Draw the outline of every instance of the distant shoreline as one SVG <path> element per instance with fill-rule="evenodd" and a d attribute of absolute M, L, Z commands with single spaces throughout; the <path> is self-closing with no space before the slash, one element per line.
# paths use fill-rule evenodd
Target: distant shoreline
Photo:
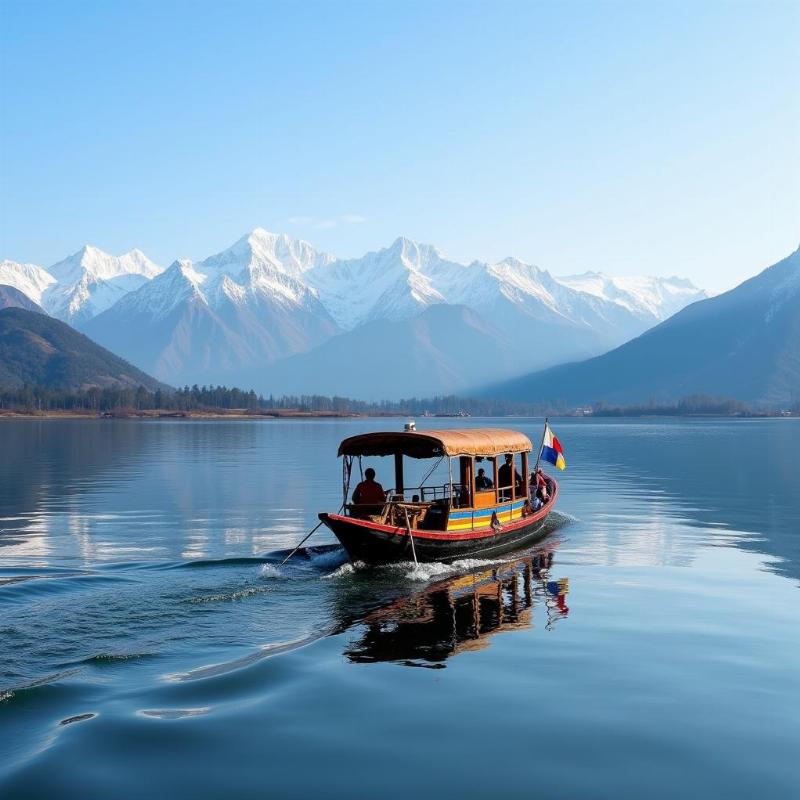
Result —
<path fill-rule="evenodd" d="M 371 416 L 405 416 L 399 414 L 369 415 L 347 412 L 314 412 L 298 410 L 282 410 L 259 412 L 233 411 L 222 410 L 214 411 L 189 411 L 183 412 L 150 410 L 125 412 L 57 411 L 20 411 L 0 410 L 0 419 L 81 419 L 103 420 L 114 419 L 154 420 L 163 419 L 230 419 L 235 420 L 252 419 L 275 420 L 285 418 L 355 418 Z"/>
<path fill-rule="evenodd" d="M 205 420 L 257 420 L 272 421 L 284 419 L 353 419 L 410 418 L 426 420 L 449 419 L 471 419 L 463 416 L 446 414 L 425 416 L 396 412 L 370 413 L 290 410 L 281 409 L 250 412 L 243 410 L 186 411 L 180 412 L 165 410 L 148 410 L 124 412 L 92 412 L 87 410 L 65 411 L 16 411 L 0 409 L 0 420 L 38 419 L 55 420 Z M 619 418 L 638 419 L 721 419 L 742 420 L 765 419 L 799 419 L 800 413 L 767 412 L 742 414 L 700 413 L 669 414 L 649 413 L 600 413 L 592 415 L 552 412 L 550 418 L 573 419 L 615 419 Z M 512 414 L 508 415 L 485 415 L 491 417 L 510 420 L 541 417 L 545 414 L 531 415 Z"/>

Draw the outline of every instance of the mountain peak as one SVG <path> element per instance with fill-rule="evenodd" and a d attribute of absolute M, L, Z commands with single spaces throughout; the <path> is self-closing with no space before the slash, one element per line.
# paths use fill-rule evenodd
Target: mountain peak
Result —
<path fill-rule="evenodd" d="M 86 244 L 75 253 L 51 267 L 49 271 L 61 284 L 75 283 L 86 277 L 95 280 L 108 280 L 126 275 L 139 275 L 149 279 L 162 271 L 160 267 L 149 259 L 140 249 L 134 249 L 120 256 L 114 256 L 93 245 Z"/>
<path fill-rule="evenodd" d="M 383 252 L 395 257 L 399 257 L 406 267 L 415 270 L 420 270 L 433 261 L 443 259 L 443 253 L 433 245 L 421 243 L 404 236 L 400 236 L 387 248 Z"/>
<path fill-rule="evenodd" d="M 241 241 L 243 240 L 252 246 L 265 246 L 273 248 L 279 244 L 287 245 L 292 241 L 284 234 L 280 234 L 269 231 L 261 227 L 256 227 L 244 236 Z"/>
<path fill-rule="evenodd" d="M 236 278 L 246 271 L 265 271 L 295 277 L 314 267 L 330 263 L 336 259 L 329 254 L 317 251 L 306 241 L 293 239 L 287 235 L 274 233 L 257 226 L 238 240 L 230 247 L 200 262 L 197 268 L 202 272 L 213 272 L 216 276 L 229 275 Z"/>
<path fill-rule="evenodd" d="M 537 273 L 542 271 L 539 267 L 534 264 L 530 264 L 514 256 L 508 256 L 498 262 L 498 265 L 508 266 L 513 268 L 529 270 Z"/>
<path fill-rule="evenodd" d="M 195 270 L 193 262 L 189 259 L 177 259 L 165 270 L 165 274 L 168 272 L 172 274 L 191 275 L 199 274 Z"/>

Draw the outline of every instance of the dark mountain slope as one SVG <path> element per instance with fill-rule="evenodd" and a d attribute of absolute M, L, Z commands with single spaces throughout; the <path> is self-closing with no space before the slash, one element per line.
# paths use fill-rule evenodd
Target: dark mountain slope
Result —
<path fill-rule="evenodd" d="M 13 286 L 5 285 L 0 285 L 0 310 L 7 308 L 20 308 L 39 313 L 46 313 L 41 307 L 21 291 Z"/>
<path fill-rule="evenodd" d="M 152 391 L 166 386 L 58 320 L 33 311 L 19 308 L 0 309 L 0 386 L 14 388 L 27 383 L 62 389 L 83 389 L 91 386 L 108 387 L 137 387 L 141 385 Z"/>
<path fill-rule="evenodd" d="M 734 398 L 752 403 L 787 404 L 800 398 L 800 248 L 790 256 L 725 294 L 695 303 L 639 337 L 602 356 L 537 372 L 481 391 L 486 396 L 533 402 L 564 401 L 571 404 L 606 402 L 617 403 L 666 402 L 697 393 Z"/>

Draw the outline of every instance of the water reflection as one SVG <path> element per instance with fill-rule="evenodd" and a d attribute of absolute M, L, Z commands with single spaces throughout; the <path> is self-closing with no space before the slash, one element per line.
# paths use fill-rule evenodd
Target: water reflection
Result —
<path fill-rule="evenodd" d="M 352 662 L 365 663 L 388 661 L 414 666 L 444 668 L 444 661 L 458 654 L 487 648 L 494 634 L 534 627 L 536 615 L 547 630 L 568 615 L 567 595 L 570 581 L 565 577 L 558 578 L 553 575 L 554 549 L 553 544 L 509 562 L 439 581 L 412 595 L 399 598 L 368 614 L 362 621 L 358 638 L 349 643 L 344 655 Z"/>

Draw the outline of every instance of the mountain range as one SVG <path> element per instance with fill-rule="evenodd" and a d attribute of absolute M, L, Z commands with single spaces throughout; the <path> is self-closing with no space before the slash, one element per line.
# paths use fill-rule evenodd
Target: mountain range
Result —
<path fill-rule="evenodd" d="M 170 383 L 223 383 L 255 387 L 256 391 L 337 393 L 372 398 L 456 392 L 558 363 L 600 354 L 638 335 L 690 303 L 705 297 L 705 293 L 680 278 L 613 278 L 594 272 L 562 278 L 512 257 L 493 264 L 477 261 L 464 264 L 446 258 L 437 248 L 400 238 L 388 247 L 354 259 L 339 259 L 298 240 L 256 228 L 224 251 L 195 263 L 179 259 L 164 270 L 136 249 L 117 258 L 89 246 L 46 270 L 36 265 L 0 261 L 0 283 L 12 285 L 52 315 L 68 323 L 151 374 Z"/>
<path fill-rule="evenodd" d="M 579 363 L 565 364 L 483 389 L 484 396 L 536 403 L 564 402 L 574 406 L 601 402 L 623 404 L 675 401 L 692 394 L 727 397 L 771 407 L 788 406 L 800 400 L 800 247 L 794 253 L 726 293 L 693 304 L 642 335 L 605 354 Z"/>

